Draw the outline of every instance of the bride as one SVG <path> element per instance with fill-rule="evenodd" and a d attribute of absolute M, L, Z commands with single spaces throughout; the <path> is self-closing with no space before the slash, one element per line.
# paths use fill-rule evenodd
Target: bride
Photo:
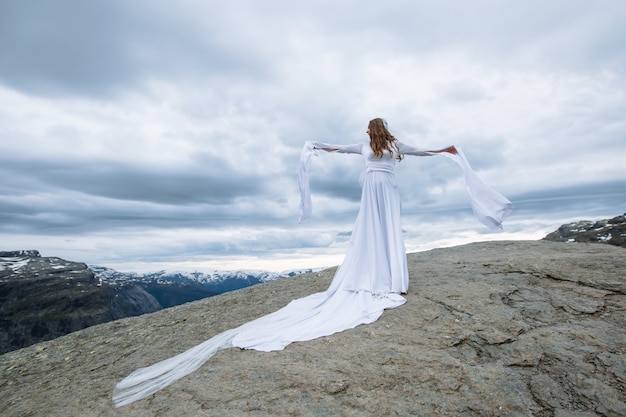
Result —
<path fill-rule="evenodd" d="M 406 155 L 420 156 L 443 155 L 453 160 L 463 171 L 474 214 L 479 221 L 491 228 L 502 228 L 501 223 L 512 210 L 511 202 L 482 182 L 472 170 L 461 149 L 453 146 L 438 150 L 419 149 L 400 142 L 390 133 L 384 120 L 377 118 L 370 121 L 368 127 L 369 142 L 350 145 L 340 145 L 317 142 L 306 142 L 301 154 L 299 178 L 301 194 L 300 222 L 311 216 L 312 211 L 308 171 L 312 156 L 322 151 L 363 155 L 366 171 L 363 181 L 360 207 L 345 258 L 327 290 L 292 301 L 282 309 L 215 336 L 187 351 L 146 368 L 138 369 L 116 385 L 112 399 L 117 407 L 129 404 L 156 392 L 197 369 L 220 349 L 231 347 L 264 351 L 281 350 L 290 343 L 310 340 L 376 321 L 384 310 L 402 305 L 406 300 L 400 295 L 408 291 L 408 269 L 400 219 L 400 198 L 394 174 L 394 165 Z"/>

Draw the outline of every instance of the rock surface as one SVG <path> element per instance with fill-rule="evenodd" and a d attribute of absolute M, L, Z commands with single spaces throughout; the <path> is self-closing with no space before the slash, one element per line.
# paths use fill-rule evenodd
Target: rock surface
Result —
<path fill-rule="evenodd" d="M 138 285 L 114 286 L 100 284 L 86 264 L 69 261 L 54 257 L 41 257 L 38 251 L 0 252 L 0 354 L 47 340 L 94 325 L 122 318 L 160 310 L 161 306 L 155 298 Z"/>
<path fill-rule="evenodd" d="M 280 308 L 292 299 L 326 289 L 334 273 L 333 269 L 267 283 L 149 314 L 102 324 L 0 356 L 0 416 L 475 416 L 626 416 L 626 277 L 626 252 L 619 246 L 541 241 L 484 242 L 408 255 L 411 282 L 406 305 L 386 312 L 377 322 L 309 342 L 292 344 L 282 351 L 268 353 L 230 349 L 221 351 L 199 370 L 150 397 L 117 410 L 110 399 L 114 385 L 132 371 L 180 353 L 215 334 Z"/>
<path fill-rule="evenodd" d="M 565 224 L 561 226 L 555 231 L 547 235 L 544 240 L 563 242 L 586 242 L 605 243 L 619 246 L 626 247 L 626 214 L 609 219 L 598 220 L 594 221 L 586 220 Z"/>

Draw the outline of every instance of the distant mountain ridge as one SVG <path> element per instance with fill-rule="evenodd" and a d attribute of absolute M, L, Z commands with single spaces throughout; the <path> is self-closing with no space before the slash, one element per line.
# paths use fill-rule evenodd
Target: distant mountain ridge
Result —
<path fill-rule="evenodd" d="M 99 266 L 91 266 L 54 257 L 42 257 L 37 250 L 0 251 L 0 354 L 64 335 L 94 325 L 131 316 L 137 316 L 257 284 L 312 271 L 308 270 L 280 273 L 247 270 L 241 271 L 219 271 L 197 272 L 163 271 L 145 274 L 119 272 L 110 268 Z"/>
<path fill-rule="evenodd" d="M 97 278 L 107 282 L 134 282 L 150 280 L 157 280 L 161 281 L 165 284 L 173 282 L 184 281 L 193 281 L 205 284 L 215 283 L 231 279 L 239 279 L 244 280 L 253 278 L 259 282 L 266 282 L 288 276 L 293 276 L 314 271 L 311 268 L 307 269 L 278 273 L 260 270 L 234 270 L 230 271 L 218 270 L 212 270 L 204 272 L 198 271 L 181 271 L 175 270 L 171 271 L 165 270 L 147 273 L 127 272 L 120 272 L 114 269 L 106 267 L 94 265 L 89 265 L 89 267 L 94 273 Z"/>
<path fill-rule="evenodd" d="M 91 265 L 89 267 L 94 273 L 96 279 L 102 284 L 122 286 L 131 285 L 139 285 L 158 300 L 162 307 L 166 308 L 235 290 L 258 284 L 314 271 L 314 269 L 304 269 L 278 273 L 260 270 L 235 270 L 231 271 L 213 270 L 205 272 L 195 271 L 168 271 L 164 270 L 148 273 L 122 272 L 106 267 Z"/>

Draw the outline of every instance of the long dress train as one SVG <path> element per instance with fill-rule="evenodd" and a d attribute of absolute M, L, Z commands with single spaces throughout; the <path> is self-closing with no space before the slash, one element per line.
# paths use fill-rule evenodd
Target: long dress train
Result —
<path fill-rule="evenodd" d="M 113 400 L 117 407 L 129 404 L 156 392 L 197 369 L 219 350 L 230 347 L 267 351 L 280 350 L 292 342 L 310 340 L 376 321 L 386 309 L 402 305 L 406 300 L 400 294 L 408 291 L 408 270 L 400 220 L 400 197 L 396 184 L 394 170 L 395 158 L 387 151 L 381 159 L 376 158 L 368 144 L 336 145 L 317 142 L 307 142 L 302 151 L 300 165 L 301 212 L 300 221 L 310 217 L 312 211 L 308 175 L 312 155 L 322 148 L 342 153 L 362 154 L 365 159 L 366 171 L 363 181 L 361 203 L 345 258 L 327 290 L 292 301 L 282 309 L 216 335 L 203 343 L 176 356 L 145 368 L 138 369 L 115 386 Z M 491 228 L 501 228 L 501 222 L 512 211 L 512 203 L 479 180 L 460 150 L 457 155 L 447 154 L 463 171 L 476 218 Z M 406 155 L 429 156 L 434 153 L 399 143 L 400 152 Z"/>

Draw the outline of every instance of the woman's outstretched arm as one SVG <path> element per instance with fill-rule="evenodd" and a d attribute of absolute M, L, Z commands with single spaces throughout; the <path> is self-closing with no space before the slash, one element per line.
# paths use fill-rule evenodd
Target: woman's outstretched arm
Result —
<path fill-rule="evenodd" d="M 422 156 L 432 156 L 433 154 L 444 153 L 449 153 L 454 155 L 458 154 L 456 147 L 452 145 L 442 149 L 436 150 L 431 150 L 419 148 L 412 146 L 408 145 L 398 141 L 398 149 L 400 153 L 405 155 Z"/>
<path fill-rule="evenodd" d="M 363 143 L 359 143 L 347 145 L 330 144 L 326 143 L 318 142 L 310 142 L 314 151 L 321 150 L 328 152 L 349 153 L 361 154 L 362 152 Z"/>

